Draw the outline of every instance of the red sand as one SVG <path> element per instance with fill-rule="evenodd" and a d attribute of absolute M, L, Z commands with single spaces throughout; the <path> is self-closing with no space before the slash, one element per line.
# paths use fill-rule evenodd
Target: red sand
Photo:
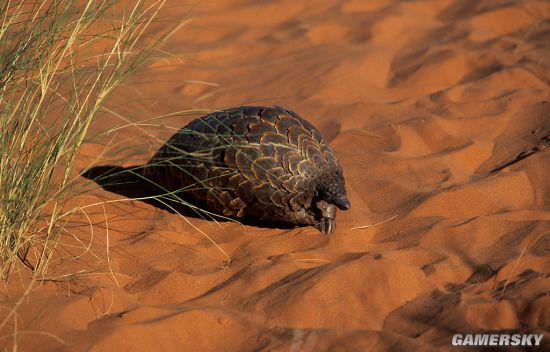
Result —
<path fill-rule="evenodd" d="M 183 65 L 176 56 L 160 60 L 114 95 L 108 104 L 119 113 L 136 120 L 179 110 L 253 104 L 280 105 L 296 111 L 319 127 L 341 159 L 352 209 L 338 214 L 336 233 L 326 237 L 313 228 L 272 229 L 183 218 L 140 201 L 123 201 L 94 206 L 72 219 L 75 238 L 65 238 L 50 269 L 51 280 L 35 285 L 18 309 L 17 344 L 21 350 L 163 351 L 224 350 L 322 351 L 327 350 L 460 351 L 451 345 L 451 335 L 506 330 L 543 333 L 550 342 L 550 181 L 550 141 L 550 4 L 546 1 L 368 1 L 364 0 L 290 1 L 230 0 L 200 3 L 191 13 L 192 20 L 164 49 L 183 54 Z M 128 146 L 132 149 L 108 154 L 96 164 L 125 166 L 143 164 L 173 132 L 194 117 L 175 116 L 161 120 L 162 127 L 125 128 L 103 140 L 83 146 L 79 167 L 84 170 L 105 148 Z M 82 205 L 124 197 L 98 188 L 73 200 Z M 94 131 L 122 123 L 116 116 L 102 116 Z M 2 344 L 8 349 L 13 343 L 13 323 L 2 330 Z M 20 287 L 30 273 L 23 271 L 11 276 L 10 287 Z M 189 9 L 172 0 L 168 13 L 173 18 Z M 2 309 L 4 313 L 20 298 L 13 288 Z M 87 217 L 95 225 L 92 239 Z M 390 219 L 374 227 L 354 229 Z M 87 252 L 76 239 L 91 247 Z"/>

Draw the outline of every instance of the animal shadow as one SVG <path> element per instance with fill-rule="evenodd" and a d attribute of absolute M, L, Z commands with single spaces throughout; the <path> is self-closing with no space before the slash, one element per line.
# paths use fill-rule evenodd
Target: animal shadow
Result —
<path fill-rule="evenodd" d="M 82 176 L 96 183 L 105 190 L 111 192 L 121 195 L 125 197 L 146 203 L 160 209 L 165 210 L 173 214 L 177 213 L 183 216 L 213 221 L 227 222 L 231 220 L 213 212 L 204 204 L 199 203 L 188 194 L 181 192 L 174 195 L 167 194 L 168 192 L 157 185 L 152 181 L 143 176 L 141 172 L 144 166 L 139 165 L 125 168 L 119 166 L 105 165 L 103 166 L 95 166 L 88 169 L 81 173 Z M 241 223 L 258 227 L 269 228 L 289 229 L 296 227 L 288 224 L 277 222 L 269 222 L 261 221 L 251 217 L 239 219 Z"/>
<path fill-rule="evenodd" d="M 209 218 L 198 209 L 192 207 L 197 205 L 190 198 L 183 193 L 177 194 L 177 197 L 167 194 L 168 192 L 155 184 L 150 180 L 141 175 L 142 166 L 123 167 L 110 165 L 92 167 L 82 172 L 81 176 L 95 182 L 105 190 L 132 199 L 146 203 L 173 214 L 178 213 L 182 215 L 197 218 Z M 215 219 L 219 221 L 224 219 Z M 179 201 L 175 201 L 178 197 Z"/>

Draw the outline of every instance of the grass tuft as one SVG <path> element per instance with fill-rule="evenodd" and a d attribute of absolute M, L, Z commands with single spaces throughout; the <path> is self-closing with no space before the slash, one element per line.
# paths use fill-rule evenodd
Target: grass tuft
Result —
<path fill-rule="evenodd" d="M 44 275 L 56 245 L 66 230 L 63 225 L 73 212 L 64 208 L 75 189 L 75 160 L 92 122 L 108 96 L 128 77 L 146 62 L 164 40 L 178 29 L 180 24 L 150 40 L 143 34 L 157 16 L 165 1 L 146 2 L 138 0 L 124 8 L 115 1 L 74 0 L 22 1 L 0 1 L 0 272 L 0 276 L 6 279 L 16 261 L 20 260 L 32 269 L 35 275 Z"/>

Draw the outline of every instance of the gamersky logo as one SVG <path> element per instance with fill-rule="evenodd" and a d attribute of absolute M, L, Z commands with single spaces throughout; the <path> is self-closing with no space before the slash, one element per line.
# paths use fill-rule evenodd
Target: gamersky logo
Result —
<path fill-rule="evenodd" d="M 463 335 L 459 334 L 455 334 L 452 339 L 452 345 L 455 346 L 516 346 L 533 347 L 540 346 L 543 338 L 543 334 L 469 334 Z"/>

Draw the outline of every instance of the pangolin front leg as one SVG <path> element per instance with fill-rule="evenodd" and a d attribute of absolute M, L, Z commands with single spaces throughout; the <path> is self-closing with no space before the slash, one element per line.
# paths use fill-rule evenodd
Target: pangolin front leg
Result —
<path fill-rule="evenodd" d="M 336 209 L 335 205 L 330 204 L 324 200 L 316 201 L 316 206 L 320 213 L 320 218 L 316 222 L 314 226 L 320 231 L 324 234 L 329 234 L 334 231 L 336 226 L 335 223 Z"/>

